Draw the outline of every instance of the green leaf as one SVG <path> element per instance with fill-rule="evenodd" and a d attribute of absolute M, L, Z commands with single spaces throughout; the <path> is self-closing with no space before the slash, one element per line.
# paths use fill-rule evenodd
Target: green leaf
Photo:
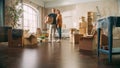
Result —
<path fill-rule="evenodd" d="M 18 6 L 20 2 L 20 0 L 16 0 L 16 2 L 10 6 L 6 6 L 7 14 L 10 19 L 11 24 L 14 28 L 17 24 L 18 26 L 21 24 L 18 25 L 18 23 L 16 22 L 18 22 L 20 17 L 22 17 L 23 10 L 24 9 L 15 7 Z"/>

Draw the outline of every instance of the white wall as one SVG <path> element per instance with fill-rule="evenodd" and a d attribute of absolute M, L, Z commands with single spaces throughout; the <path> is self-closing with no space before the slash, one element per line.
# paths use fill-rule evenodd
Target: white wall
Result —
<path fill-rule="evenodd" d="M 77 26 L 79 26 L 79 19 L 81 16 L 85 16 L 87 21 L 87 14 L 89 11 L 97 13 L 95 12 L 97 12 L 96 7 L 97 6 L 98 6 L 102 17 L 112 15 L 117 15 L 118 13 L 118 1 L 116 0 L 108 0 L 110 1 L 106 0 L 98 0 L 100 1 L 95 1 L 80 3 L 72 5 L 70 5 L 59 7 L 53 7 L 59 9 L 61 11 L 63 18 L 63 24 L 67 24 L 66 27 L 69 28 L 77 27 L 78 28 Z M 50 13 L 50 8 L 48 8 L 47 13 Z"/>
<path fill-rule="evenodd" d="M 75 22 L 74 17 L 74 13 L 75 7 L 76 6 L 72 5 L 69 7 L 64 7 L 64 9 L 61 9 L 62 15 L 63 24 L 67 26 L 65 27 L 68 28 L 74 27 L 75 24 L 73 23 Z M 59 7 L 58 9 L 60 9 Z"/>

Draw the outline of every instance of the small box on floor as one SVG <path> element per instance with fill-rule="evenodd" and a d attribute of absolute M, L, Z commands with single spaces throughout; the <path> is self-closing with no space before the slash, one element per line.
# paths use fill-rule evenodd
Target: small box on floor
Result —
<path fill-rule="evenodd" d="M 74 34 L 73 35 L 73 43 L 75 44 L 79 44 L 80 37 L 84 36 L 82 34 L 78 34 L 76 33 Z"/>

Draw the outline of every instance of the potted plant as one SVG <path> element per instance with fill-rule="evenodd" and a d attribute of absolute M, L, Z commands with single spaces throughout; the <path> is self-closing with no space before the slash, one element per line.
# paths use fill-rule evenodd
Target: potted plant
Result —
<path fill-rule="evenodd" d="M 9 18 L 9 26 L 10 24 L 13 28 L 17 28 L 17 26 L 20 26 L 19 21 L 22 16 L 22 12 L 23 12 L 21 0 L 15 0 L 15 2 L 8 6 L 6 6 L 7 15 Z"/>

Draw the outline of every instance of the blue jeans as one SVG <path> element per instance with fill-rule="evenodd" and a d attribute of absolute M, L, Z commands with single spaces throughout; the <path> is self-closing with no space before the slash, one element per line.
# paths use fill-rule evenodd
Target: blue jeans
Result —
<path fill-rule="evenodd" d="M 57 29 L 59 37 L 60 40 L 62 36 L 61 27 L 58 27 Z"/>

